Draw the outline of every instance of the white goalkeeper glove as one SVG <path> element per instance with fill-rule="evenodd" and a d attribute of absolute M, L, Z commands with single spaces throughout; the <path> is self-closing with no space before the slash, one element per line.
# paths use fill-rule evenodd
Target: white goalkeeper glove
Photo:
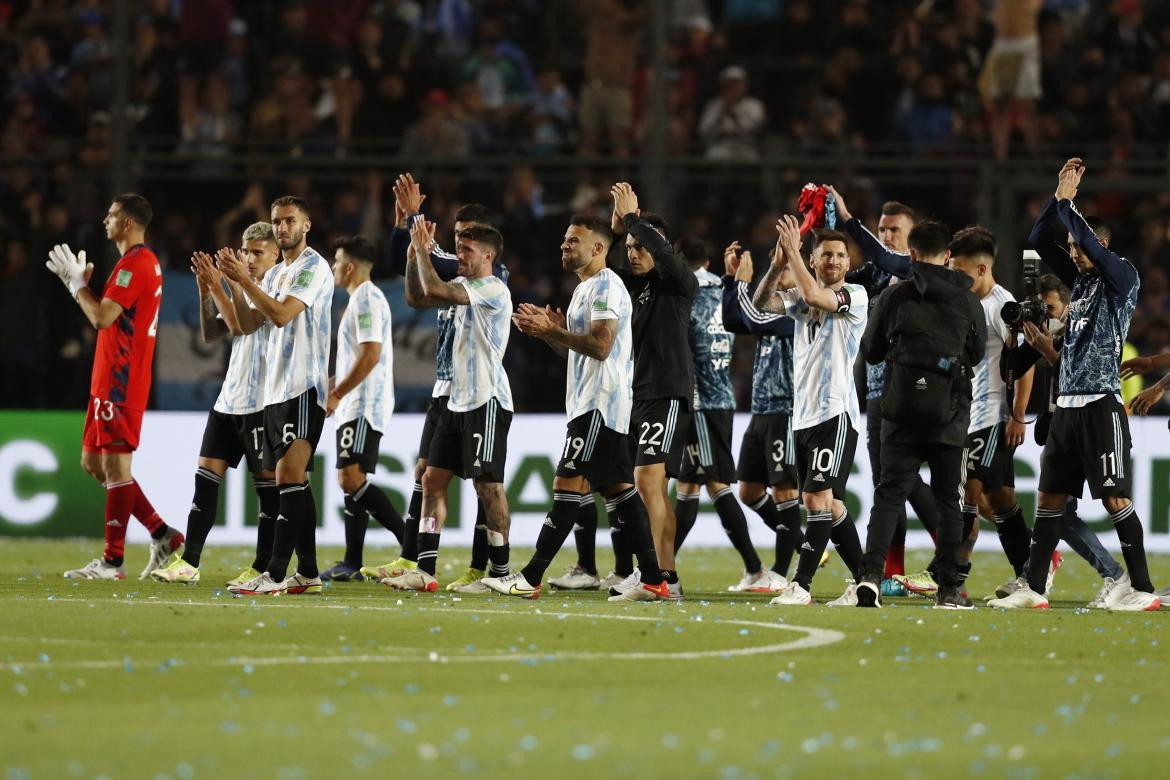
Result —
<path fill-rule="evenodd" d="M 47 268 L 59 277 L 68 289 L 72 297 L 76 298 L 78 292 L 88 284 L 88 277 L 92 270 L 92 264 L 86 264 L 86 254 L 84 249 L 76 256 L 67 244 L 61 244 L 53 247 L 49 254 L 50 259 L 46 264 Z"/>

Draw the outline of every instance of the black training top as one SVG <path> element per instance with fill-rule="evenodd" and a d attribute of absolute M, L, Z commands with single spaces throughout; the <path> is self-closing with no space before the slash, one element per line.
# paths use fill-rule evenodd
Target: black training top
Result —
<path fill-rule="evenodd" d="M 635 276 L 628 267 L 615 269 L 624 281 L 632 299 L 633 311 L 632 326 L 634 367 L 633 400 L 638 401 L 665 398 L 684 398 L 690 407 L 694 388 L 693 370 L 688 335 L 692 303 L 698 289 L 697 279 L 684 259 L 658 231 L 632 213 L 622 217 L 625 230 L 653 256 L 654 268 L 643 276 Z"/>

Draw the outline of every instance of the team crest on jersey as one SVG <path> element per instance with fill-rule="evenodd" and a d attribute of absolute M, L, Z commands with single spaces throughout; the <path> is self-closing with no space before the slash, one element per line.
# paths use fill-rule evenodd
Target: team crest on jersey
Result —
<path fill-rule="evenodd" d="M 125 288 L 128 287 L 132 278 L 132 272 L 124 269 L 119 271 L 115 281 L 116 286 Z"/>

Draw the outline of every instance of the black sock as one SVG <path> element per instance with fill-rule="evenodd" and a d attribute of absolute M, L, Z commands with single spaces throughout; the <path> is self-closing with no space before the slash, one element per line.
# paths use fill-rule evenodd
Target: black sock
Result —
<path fill-rule="evenodd" d="M 355 568 L 360 568 L 363 563 L 363 555 L 364 541 L 368 525 L 368 515 L 366 509 L 359 505 L 352 494 L 346 493 L 344 497 L 344 508 L 343 512 L 345 539 L 345 551 L 342 562 Z"/>
<path fill-rule="evenodd" d="M 1028 583 L 1032 590 L 1040 595 L 1045 593 L 1048 573 L 1050 568 L 1052 554 L 1058 544 L 1059 540 L 1064 509 L 1051 509 L 1038 508 L 1036 514 L 1036 519 L 1033 527 L 1028 566 Z"/>
<path fill-rule="evenodd" d="M 195 568 L 200 565 L 201 552 L 215 520 L 220 487 L 223 479 L 208 468 L 200 467 L 196 470 L 194 494 L 188 517 L 185 546 L 182 559 Z"/>
<path fill-rule="evenodd" d="M 418 535 L 418 568 L 430 575 L 435 576 L 440 538 L 440 533 L 428 533 L 420 531 Z"/>
<path fill-rule="evenodd" d="M 381 489 L 367 481 L 353 493 L 355 501 L 372 515 L 376 521 L 393 534 L 398 542 L 402 544 L 404 533 L 404 521 L 402 517 L 392 504 L 388 496 Z"/>
<path fill-rule="evenodd" d="M 254 485 L 258 496 L 259 506 L 256 546 L 255 550 L 256 554 L 251 568 L 257 571 L 263 571 L 272 555 L 276 518 L 279 512 L 279 491 L 274 479 L 254 478 Z"/>
<path fill-rule="evenodd" d="M 607 512 L 610 528 L 610 538 L 614 556 L 614 565 L 613 570 L 615 574 L 623 578 L 628 576 L 632 573 L 634 568 L 632 550 L 618 511 L 615 501 L 606 501 L 605 506 Z"/>
<path fill-rule="evenodd" d="M 495 577 L 502 577 L 509 574 L 510 545 L 502 533 L 487 529 L 484 534 L 488 545 L 488 554 L 487 575 Z"/>
<path fill-rule="evenodd" d="M 474 528 L 470 564 L 470 568 L 486 572 L 489 556 L 487 534 L 486 513 L 482 503 L 478 501 L 477 515 Z"/>
<path fill-rule="evenodd" d="M 418 549 L 419 519 L 421 514 L 422 492 L 421 483 L 415 481 L 408 509 L 408 513 L 404 520 L 404 530 L 401 556 L 406 560 L 417 561 Z"/>
<path fill-rule="evenodd" d="M 847 511 L 833 520 L 830 537 L 839 555 L 849 570 L 851 576 L 855 582 L 860 582 L 861 568 L 863 552 L 855 523 Z"/>
<path fill-rule="evenodd" d="M 730 486 L 718 491 L 714 497 L 714 504 L 722 525 L 729 539 L 742 558 L 745 571 L 753 574 L 761 571 L 762 564 L 749 535 L 746 518 Z"/>
<path fill-rule="evenodd" d="M 299 544 L 301 532 L 301 525 L 307 513 L 302 506 L 304 497 L 308 490 L 308 482 L 280 485 L 279 511 L 276 519 L 272 555 L 265 569 L 273 580 L 279 582 L 285 580 L 293 551 Z"/>
<path fill-rule="evenodd" d="M 808 523 L 804 541 L 801 546 L 794 581 L 811 593 L 811 581 L 820 563 L 821 558 L 832 534 L 832 511 L 827 510 L 808 510 Z"/>
<path fill-rule="evenodd" d="M 577 565 L 590 574 L 597 575 L 596 554 L 596 536 L 598 525 L 597 509 L 594 495 L 590 493 L 582 497 L 574 528 L 575 545 L 577 552 Z"/>
<path fill-rule="evenodd" d="M 1031 535 L 1023 516 L 1022 509 L 1017 505 L 1007 512 L 995 515 L 994 520 L 998 536 L 1005 554 L 1017 577 L 1023 574 L 1024 567 L 1027 562 Z"/>
<path fill-rule="evenodd" d="M 1136 507 L 1132 503 L 1111 517 L 1120 542 L 1123 556 L 1134 590 L 1151 593 L 1154 589 L 1149 576 L 1148 567 L 1144 546 L 1144 531 L 1136 512 Z"/>
<path fill-rule="evenodd" d="M 152 531 L 151 530 L 150 535 L 152 539 L 157 540 L 162 539 L 171 528 L 166 524 L 164 523 Z"/>
<path fill-rule="evenodd" d="M 960 561 L 965 562 L 969 560 L 974 548 L 975 540 L 972 536 L 976 525 L 978 522 L 978 510 L 977 506 L 966 504 L 962 504 L 961 509 L 961 514 L 963 526 L 962 531 L 963 535 L 960 544 L 959 551 Z"/>
<path fill-rule="evenodd" d="M 799 500 L 794 499 L 773 505 L 780 521 L 776 529 L 775 558 L 772 570 L 782 576 L 787 577 L 793 556 L 803 543 L 804 539 L 804 534 L 801 527 L 801 516 Z"/>
<path fill-rule="evenodd" d="M 774 531 L 778 531 L 781 521 L 778 510 L 778 505 L 774 504 L 771 497 L 765 492 L 755 501 L 747 505 L 761 518 L 765 525 Z"/>
<path fill-rule="evenodd" d="M 573 527 L 580 510 L 583 494 L 569 491 L 555 491 L 553 505 L 540 529 L 533 556 L 522 572 L 528 583 L 535 586 L 540 584 L 548 567 L 566 540 Z"/>
<path fill-rule="evenodd" d="M 303 493 L 302 508 L 305 514 L 300 526 L 301 531 L 296 550 L 298 561 L 296 571 L 305 577 L 312 578 L 319 576 L 316 549 L 316 543 L 317 511 L 311 488 L 307 482 Z"/>
<path fill-rule="evenodd" d="M 616 512 L 621 518 L 623 533 L 627 535 L 629 545 L 637 559 L 642 582 L 648 584 L 659 584 L 664 582 L 654 547 L 647 509 L 636 489 L 632 487 L 614 498 Z"/>
<path fill-rule="evenodd" d="M 678 493 L 675 506 L 676 530 L 674 545 L 675 553 L 677 553 L 696 522 L 699 508 L 700 493 L 688 494 Z"/>
<path fill-rule="evenodd" d="M 679 581 L 677 571 L 663 569 L 661 572 L 663 581 L 669 584 L 677 584 Z"/>

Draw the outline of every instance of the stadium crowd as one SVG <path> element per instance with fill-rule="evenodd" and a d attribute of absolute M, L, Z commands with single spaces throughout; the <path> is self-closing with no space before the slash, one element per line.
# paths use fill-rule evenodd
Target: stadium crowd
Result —
<path fill-rule="evenodd" d="M 569 296 L 555 263 L 546 262 L 570 212 L 605 211 L 614 170 L 646 152 L 650 120 L 649 6 L 641 0 L 481 0 L 249 0 L 140 0 L 135 9 L 127 114 L 132 158 L 159 162 L 133 171 L 164 218 L 151 235 L 164 268 L 183 269 L 193 246 L 221 246 L 249 223 L 266 216 L 269 199 L 279 191 L 302 196 L 313 205 L 315 231 L 322 240 L 357 233 L 372 238 L 387 258 L 391 199 L 382 171 L 455 162 L 472 173 L 434 176 L 428 211 L 448 233 L 459 204 L 478 200 L 497 212 L 517 303 Z M 815 3 L 810 0 L 737 1 L 678 0 L 669 4 L 668 153 L 741 165 L 770 158 L 845 161 L 885 155 L 934 158 L 1066 156 L 1096 143 L 1095 157 L 1115 162 L 1166 159 L 1170 127 L 1170 6 L 1133 0 L 1037 0 L 1033 25 L 1039 45 L 1038 85 L 1006 109 L 992 98 L 999 21 L 993 3 L 977 0 Z M 76 406 L 68 388 L 82 385 L 93 340 L 76 316 L 49 316 L 39 264 L 51 245 L 65 240 L 104 258 L 99 229 L 114 151 L 111 110 L 114 93 L 112 4 L 101 0 L 21 0 L 0 3 L 0 269 L 7 322 L 27 337 L 4 340 L 3 358 L 16 368 L 0 384 L 1 406 Z M 1170 195 L 1112 194 L 1085 198 L 1085 210 L 1107 219 L 1142 271 L 1142 301 L 1129 338 L 1145 354 L 1170 345 Z M 669 217 L 715 247 L 745 234 L 761 248 L 772 243 L 770 215 L 787 206 L 753 175 L 748 185 L 710 188 L 702 180 L 681 181 Z M 907 198 L 842 174 L 837 180 L 868 219 L 888 197 Z M 911 204 L 957 225 L 973 216 L 960 194 Z M 616 168 L 547 168 L 542 160 L 614 159 Z M 1016 123 L 1005 144 L 992 136 L 1003 113 L 1036 119 Z M 532 162 L 474 172 L 475 163 L 498 157 Z M 553 410 L 538 398 L 517 394 L 518 410 Z M 510 369 L 541 371 L 518 352 Z M 1043 204 L 1036 199 L 1020 222 L 1024 230 Z M 327 176 L 315 176 L 321 161 L 337 161 Z M 517 388 L 543 385 L 539 374 Z"/>

